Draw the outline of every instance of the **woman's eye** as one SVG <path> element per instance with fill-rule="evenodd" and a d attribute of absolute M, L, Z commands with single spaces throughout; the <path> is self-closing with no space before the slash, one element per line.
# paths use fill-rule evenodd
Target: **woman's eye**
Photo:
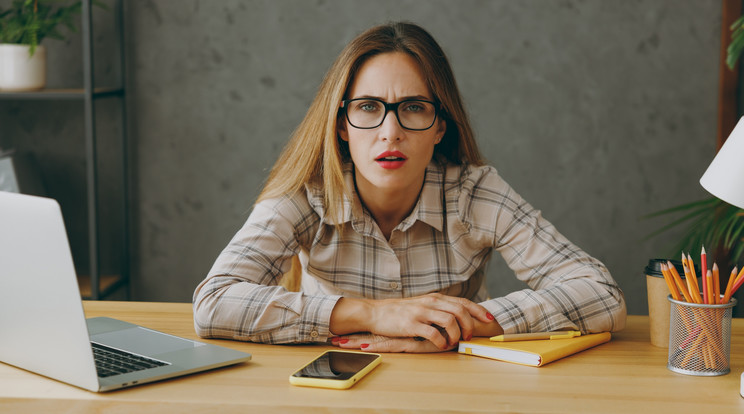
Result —
<path fill-rule="evenodd" d="M 379 106 L 380 105 L 374 102 L 363 102 L 358 104 L 357 109 L 362 111 L 365 112 L 373 112 L 377 110 L 378 110 Z"/>
<path fill-rule="evenodd" d="M 425 110 L 424 106 L 422 104 L 415 102 L 413 102 L 406 105 L 405 105 L 403 109 L 408 112 L 421 112 Z"/>

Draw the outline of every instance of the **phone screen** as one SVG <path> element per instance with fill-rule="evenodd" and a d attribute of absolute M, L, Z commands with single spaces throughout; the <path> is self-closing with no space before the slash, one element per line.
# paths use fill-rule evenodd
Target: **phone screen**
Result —
<path fill-rule="evenodd" d="M 365 367 L 377 359 L 380 355 L 343 352 L 335 351 L 328 351 L 300 370 L 293 374 L 294 377 L 315 378 L 341 380 L 345 380 L 350 378 Z"/>

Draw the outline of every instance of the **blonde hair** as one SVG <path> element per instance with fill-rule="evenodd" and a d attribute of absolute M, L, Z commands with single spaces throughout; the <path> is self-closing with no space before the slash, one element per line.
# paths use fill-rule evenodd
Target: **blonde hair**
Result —
<path fill-rule="evenodd" d="M 338 225 L 343 205 L 344 194 L 349 195 L 351 190 L 344 187 L 343 172 L 343 163 L 350 160 L 347 143 L 340 139 L 337 132 L 340 105 L 356 73 L 365 61 L 375 55 L 391 52 L 403 52 L 412 56 L 419 64 L 434 97 L 441 105 L 439 115 L 446 123 L 446 132 L 440 143 L 436 145 L 434 156 L 443 161 L 456 164 L 467 163 L 480 166 L 484 163 L 476 143 L 449 63 L 444 53 L 432 36 L 421 27 L 411 23 L 399 22 L 373 27 L 359 35 L 345 47 L 325 76 L 307 113 L 274 165 L 257 202 L 301 191 L 305 184 L 314 183 L 323 187 L 325 214 Z"/>

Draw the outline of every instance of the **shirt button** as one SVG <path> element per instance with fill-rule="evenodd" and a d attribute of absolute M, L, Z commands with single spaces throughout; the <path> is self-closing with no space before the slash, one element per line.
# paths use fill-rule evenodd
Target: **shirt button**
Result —
<path fill-rule="evenodd" d="M 317 331 L 313 330 L 312 332 L 311 330 L 310 336 L 313 338 L 317 338 L 319 335 Z"/>
<path fill-rule="evenodd" d="M 391 289 L 397 289 L 398 287 L 398 283 L 396 282 L 391 282 L 389 285 Z"/>

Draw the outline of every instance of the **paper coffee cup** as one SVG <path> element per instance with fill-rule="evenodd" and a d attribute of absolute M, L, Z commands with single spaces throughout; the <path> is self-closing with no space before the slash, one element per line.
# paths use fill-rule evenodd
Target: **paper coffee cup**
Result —
<path fill-rule="evenodd" d="M 645 269 L 648 302 L 650 333 L 650 340 L 653 346 L 668 348 L 669 343 L 670 315 L 670 303 L 667 298 L 670 293 L 662 273 L 660 265 L 667 262 L 669 259 L 650 259 Z M 683 267 L 681 261 L 671 260 L 672 264 L 676 267 L 681 279 L 685 281 Z"/>

